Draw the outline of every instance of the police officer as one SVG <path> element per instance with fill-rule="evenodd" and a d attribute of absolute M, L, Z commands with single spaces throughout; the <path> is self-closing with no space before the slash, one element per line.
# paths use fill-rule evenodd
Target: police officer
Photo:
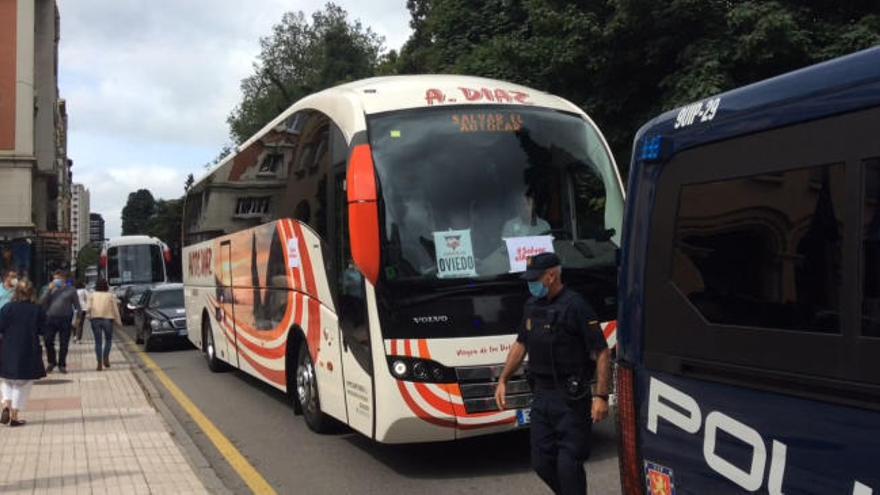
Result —
<path fill-rule="evenodd" d="M 590 454 L 591 422 L 601 422 L 608 414 L 608 396 L 610 373 L 610 353 L 593 309 L 579 294 L 562 284 L 560 259 L 554 253 L 543 253 L 529 258 L 526 271 L 521 277 L 528 282 L 532 297 L 527 301 L 516 341 L 510 350 L 496 389 L 495 398 L 499 409 L 505 409 L 506 382 L 519 367 L 525 356 L 529 355 L 528 373 L 533 390 L 533 400 L 531 408 L 531 454 L 533 469 L 556 494 L 585 494 L 587 489 L 584 462 Z M 591 395 L 590 383 L 596 370 L 598 374 L 596 393 Z"/>

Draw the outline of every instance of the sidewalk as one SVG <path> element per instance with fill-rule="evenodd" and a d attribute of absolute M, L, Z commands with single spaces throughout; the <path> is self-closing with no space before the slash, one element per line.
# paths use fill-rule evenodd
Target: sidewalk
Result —
<path fill-rule="evenodd" d="M 21 428 L 0 427 L 0 494 L 159 494 L 208 493 L 171 434 L 162 417 L 148 401 L 131 368 L 132 364 L 120 350 L 121 340 L 116 329 L 110 360 L 112 367 L 97 373 L 93 339 L 88 324 L 84 330 L 82 343 L 70 345 L 67 375 L 55 371 L 46 378 L 35 382 L 27 408 L 20 416 L 28 422 Z"/>

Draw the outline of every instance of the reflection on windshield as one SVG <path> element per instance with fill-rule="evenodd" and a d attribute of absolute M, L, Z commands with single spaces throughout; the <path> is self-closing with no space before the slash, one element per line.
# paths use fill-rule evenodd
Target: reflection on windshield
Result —
<path fill-rule="evenodd" d="M 156 308 L 184 308 L 184 298 L 182 290 L 168 290 L 166 291 L 154 292 L 150 301 L 150 306 Z"/>
<path fill-rule="evenodd" d="M 370 139 L 382 190 L 385 225 L 383 231 L 383 277 L 388 281 L 412 279 L 452 279 L 494 277 L 524 270 L 526 257 L 548 250 L 556 251 L 567 268 L 588 268 L 613 264 L 622 214 L 622 198 L 616 173 L 599 135 L 587 122 L 577 116 L 548 110 L 504 107 L 468 107 L 408 111 L 379 116 L 370 120 Z"/>

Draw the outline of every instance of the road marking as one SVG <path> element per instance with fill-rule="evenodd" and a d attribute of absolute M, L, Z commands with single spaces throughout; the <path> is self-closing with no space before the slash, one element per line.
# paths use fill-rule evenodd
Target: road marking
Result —
<path fill-rule="evenodd" d="M 134 344 L 129 336 L 122 331 L 130 352 L 139 355 L 145 365 L 158 379 L 184 410 L 194 421 L 241 478 L 255 494 L 277 495 L 277 493 L 262 476 L 210 419 L 205 416 L 201 411 L 158 365 L 152 358 Z"/>

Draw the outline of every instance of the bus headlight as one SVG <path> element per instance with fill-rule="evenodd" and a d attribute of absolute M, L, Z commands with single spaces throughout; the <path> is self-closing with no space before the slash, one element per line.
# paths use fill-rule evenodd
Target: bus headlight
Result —
<path fill-rule="evenodd" d="M 399 380 L 418 382 L 435 383 L 454 383 L 458 380 L 454 369 L 443 365 L 435 361 L 416 357 L 400 356 L 388 356 L 388 366 L 393 377 Z"/>
<path fill-rule="evenodd" d="M 406 363 L 400 360 L 397 360 L 392 363 L 392 371 L 397 378 L 403 378 L 407 375 L 408 367 Z"/>
<path fill-rule="evenodd" d="M 428 378 L 428 368 L 425 362 L 419 361 L 413 364 L 413 373 L 415 377 L 421 380 L 424 380 Z"/>

